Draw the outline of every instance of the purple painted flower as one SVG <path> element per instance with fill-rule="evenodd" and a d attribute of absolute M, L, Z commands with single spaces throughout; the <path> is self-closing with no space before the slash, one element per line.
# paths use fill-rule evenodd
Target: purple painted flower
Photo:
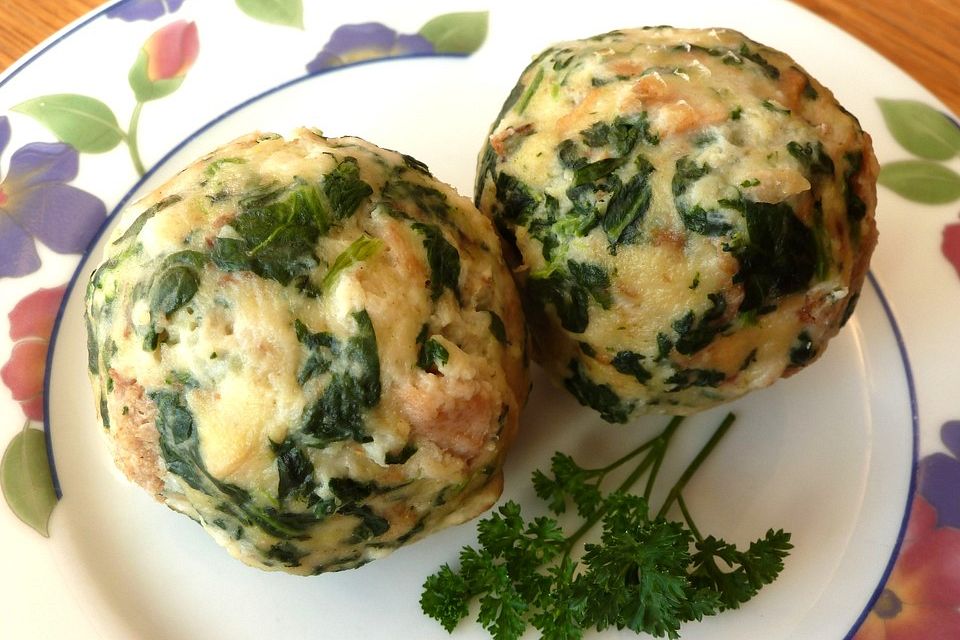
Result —
<path fill-rule="evenodd" d="M 125 21 L 153 20 L 166 14 L 176 12 L 181 6 L 184 0 L 129 0 L 118 3 L 105 12 L 109 18 L 118 18 Z"/>
<path fill-rule="evenodd" d="M 363 61 L 410 55 L 425 55 L 435 53 L 433 44 L 418 34 L 399 34 L 394 30 L 380 23 L 371 22 L 359 24 L 344 25 L 337 28 L 319 53 L 306 67 L 308 72 L 314 73 L 322 70 Z"/>
<path fill-rule="evenodd" d="M 918 474 L 920 494 L 935 508 L 937 515 L 937 526 L 945 526 L 960 527 L 960 459 L 960 420 L 951 420 L 941 426 L 941 439 L 952 454 L 936 453 L 925 457 L 920 461 Z"/>
<path fill-rule="evenodd" d="M 77 176 L 79 152 L 65 143 L 30 143 L 16 150 L 11 157 L 7 174 L 0 182 L 0 277 L 23 276 L 37 270 L 41 262 L 34 243 L 35 238 L 57 253 L 79 253 L 84 251 L 107 215 L 105 205 L 99 198 L 66 183 Z M 10 140 L 11 131 L 8 118 L 3 115 L 0 119 L 0 155 Z"/>

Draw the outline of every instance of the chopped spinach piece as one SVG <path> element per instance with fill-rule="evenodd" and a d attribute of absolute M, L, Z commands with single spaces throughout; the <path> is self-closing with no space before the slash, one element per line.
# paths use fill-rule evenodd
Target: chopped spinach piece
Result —
<path fill-rule="evenodd" d="M 424 324 L 418 336 L 416 341 L 419 346 L 417 361 L 417 366 L 422 369 L 435 374 L 439 371 L 439 367 L 444 365 L 448 362 L 449 354 L 446 348 L 439 342 L 431 338 L 428 339 L 429 329 L 428 325 Z"/>
<path fill-rule="evenodd" d="M 627 162 L 625 158 L 613 157 L 599 160 L 582 166 L 574 171 L 573 187 L 578 187 L 589 183 L 593 183 L 602 178 L 606 177 Z"/>
<path fill-rule="evenodd" d="M 687 205 L 685 196 L 692 184 L 710 172 L 711 168 L 707 164 L 699 165 L 685 156 L 677 160 L 671 185 L 674 198 L 677 209 L 685 226 L 690 230 L 708 236 L 724 235 L 732 230 L 733 226 L 726 214 L 720 210 L 707 210 L 701 204 Z"/>
<path fill-rule="evenodd" d="M 739 366 L 739 371 L 744 371 L 752 364 L 757 361 L 757 348 L 753 348 L 750 352 L 746 357 L 740 367 Z"/>
<path fill-rule="evenodd" d="M 742 107 L 738 106 L 732 110 L 731 109 L 730 116 L 730 120 L 740 120 L 742 115 Z"/>
<path fill-rule="evenodd" d="M 768 99 L 766 99 L 761 102 L 761 106 L 768 110 L 773 112 L 778 113 L 785 115 L 789 115 L 792 111 L 777 103 Z"/>
<path fill-rule="evenodd" d="M 348 477 L 334 477 L 329 479 L 328 485 L 332 493 L 343 503 L 358 502 L 370 496 L 378 486 L 373 482 L 360 482 Z"/>
<path fill-rule="evenodd" d="M 188 303 L 196 293 L 199 287 L 199 279 L 196 271 L 185 266 L 177 266 L 168 269 L 161 273 L 154 285 L 151 292 L 150 310 L 154 313 L 160 313 L 168 316 Z"/>
<path fill-rule="evenodd" d="M 567 267 L 577 285 L 589 293 L 592 298 L 606 310 L 612 305 L 612 297 L 610 291 L 610 279 L 606 271 L 598 265 L 567 260 Z"/>
<path fill-rule="evenodd" d="M 552 304 L 563 328 L 574 333 L 582 333 L 586 330 L 589 320 L 588 312 L 589 300 L 588 292 L 577 285 L 575 281 L 560 268 L 544 276 L 533 274 L 528 280 L 528 289 L 530 296 L 544 304 Z"/>
<path fill-rule="evenodd" d="M 363 410 L 378 405 L 381 392 L 380 369 L 376 338 L 368 313 L 364 310 L 352 314 L 359 331 L 349 338 L 344 347 L 330 352 L 338 359 L 328 367 L 332 374 L 320 398 L 304 411 L 302 430 L 313 438 L 309 442 L 310 446 L 323 447 L 332 442 L 350 439 L 363 443 L 373 440 L 366 432 L 362 414 Z M 307 365 L 299 376 L 304 375 Z"/>
<path fill-rule="evenodd" d="M 239 213 L 231 224 L 240 238 L 219 237 L 215 239 L 212 255 L 213 262 L 224 271 L 251 271 L 261 277 L 275 280 L 286 286 L 295 280 L 301 286 L 308 282 L 309 273 L 317 264 L 314 248 L 316 241 L 329 227 L 328 212 L 323 195 L 316 186 L 299 181 L 290 190 L 283 192 L 272 191 L 261 194 L 251 194 L 241 201 Z"/>
<path fill-rule="evenodd" d="M 147 221 L 166 208 L 182 200 L 180 195 L 175 194 L 162 199 L 148 208 L 136 218 L 120 237 L 111 244 L 116 245 L 120 244 L 129 239 L 137 236 L 145 225 Z"/>
<path fill-rule="evenodd" d="M 99 412 L 103 428 L 106 430 L 110 429 L 109 413 L 106 394 L 101 393 L 99 404 Z"/>
<path fill-rule="evenodd" d="M 432 177 L 428 167 L 426 164 L 411 156 L 406 154 L 401 154 L 403 160 L 406 167 L 413 170 L 428 176 Z"/>
<path fill-rule="evenodd" d="M 786 145 L 789 153 L 814 175 L 824 175 L 832 177 L 834 174 L 834 163 L 824 148 L 821 142 L 807 143 L 803 145 L 795 141 L 791 141 Z"/>
<path fill-rule="evenodd" d="M 805 330 L 799 334 L 791 347 L 789 354 L 790 364 L 797 367 L 803 367 L 812 361 L 817 356 L 817 350 L 809 333 Z"/>
<path fill-rule="evenodd" d="M 642 362 L 646 357 L 642 355 L 628 350 L 618 352 L 612 361 L 613 367 L 620 373 L 633 376 L 641 385 L 651 379 L 652 375 L 644 366 Z"/>
<path fill-rule="evenodd" d="M 314 376 L 327 372 L 330 368 L 334 359 L 340 352 L 340 344 L 332 334 L 326 332 L 312 333 L 298 318 L 295 322 L 295 329 L 298 340 L 308 349 L 309 354 L 298 375 L 298 383 L 302 386 Z"/>
<path fill-rule="evenodd" d="M 748 47 L 746 43 L 742 43 L 739 52 L 741 56 L 753 62 L 760 67 L 764 74 L 770 78 L 775 80 L 780 77 L 780 72 L 778 68 L 767 61 L 762 55 L 757 52 L 752 52 Z"/>
<path fill-rule="evenodd" d="M 653 165 L 642 156 L 638 155 L 636 161 L 636 174 L 611 197 L 603 218 L 603 227 L 611 248 L 615 249 L 618 244 L 635 239 L 639 234 L 639 228 L 650 205 L 652 194 L 650 176 L 654 169 Z"/>
<path fill-rule="evenodd" d="M 863 156 L 861 150 L 845 154 L 844 161 L 847 166 L 844 172 L 844 194 L 847 216 L 850 227 L 850 236 L 855 244 L 859 243 L 860 235 L 860 222 L 866 215 L 866 204 L 857 193 L 857 184 L 856 179 L 862 170 Z"/>
<path fill-rule="evenodd" d="M 568 139 L 562 142 L 558 147 L 558 157 L 561 165 L 566 168 L 577 170 L 583 167 L 587 164 L 587 159 L 580 155 L 580 150 L 577 144 L 574 140 Z"/>
<path fill-rule="evenodd" d="M 748 238 L 732 245 L 725 245 L 739 261 L 740 269 L 733 280 L 743 284 L 745 296 L 739 311 L 761 310 L 773 304 L 780 297 L 800 290 L 808 284 L 815 272 L 817 260 L 817 245 L 814 232 L 798 219 L 789 205 L 785 203 L 761 203 L 741 198 L 735 201 L 723 201 L 728 205 L 742 212 L 746 221 Z"/>
<path fill-rule="evenodd" d="M 342 220 L 352 215 L 362 200 L 373 193 L 373 188 L 359 177 L 359 168 L 356 158 L 347 156 L 334 169 L 322 179 L 322 190 L 329 204 L 334 219 Z"/>
<path fill-rule="evenodd" d="M 508 344 L 505 325 L 499 315 L 492 311 L 486 311 L 490 316 L 490 322 L 489 326 L 491 334 L 502 344 Z"/>
<path fill-rule="evenodd" d="M 516 109 L 518 114 L 522 114 L 526 108 L 542 81 L 544 76 L 544 68 L 540 65 L 534 78 L 528 87 L 526 88 L 516 104 Z"/>
<path fill-rule="evenodd" d="M 256 526 L 269 535 L 286 540 L 303 537 L 306 531 L 319 520 L 314 512 L 297 513 L 280 511 L 276 507 L 259 505 L 247 490 L 214 477 L 207 470 L 199 451 L 199 440 L 192 415 L 181 393 L 163 389 L 148 391 L 148 396 L 157 407 L 156 423 L 161 454 L 167 469 L 195 489 L 223 501 L 217 506 L 221 511 L 234 517 L 244 526 Z"/>
<path fill-rule="evenodd" d="M 227 164 L 243 164 L 247 163 L 247 159 L 236 157 L 226 157 L 217 159 L 209 163 L 205 169 L 204 174 L 209 177 L 211 177 L 218 173 L 223 166 Z"/>
<path fill-rule="evenodd" d="M 206 256 L 198 251 L 186 250 L 167 255 L 161 262 L 149 286 L 149 301 L 150 323 L 147 329 L 143 343 L 143 348 L 151 352 L 159 346 L 160 334 L 157 329 L 157 323 L 161 316 L 167 318 L 192 300 L 199 288 L 200 272 L 206 260 Z"/>
<path fill-rule="evenodd" d="M 802 92 L 803 97 L 809 100 L 816 100 L 819 94 L 813 85 L 809 77 L 805 77 L 805 83 Z"/>
<path fill-rule="evenodd" d="M 597 122 L 579 133 L 587 146 L 594 147 L 610 146 L 616 156 L 621 157 L 628 156 L 640 140 L 649 145 L 659 145 L 659 136 L 651 132 L 647 111 L 628 116 L 619 116 L 609 123 L 605 122 Z"/>
<path fill-rule="evenodd" d="M 840 324 L 841 327 L 845 325 L 849 320 L 855 310 L 858 300 L 859 302 L 860 294 L 859 292 L 851 296 L 848 302 L 841 319 Z"/>
<path fill-rule="evenodd" d="M 586 330 L 589 320 L 588 315 L 589 297 L 593 299 L 604 308 L 608 308 L 612 303 L 612 297 L 609 290 L 610 284 L 608 275 L 600 266 L 567 260 L 567 272 L 560 267 L 545 275 L 531 275 L 528 284 L 531 295 L 545 304 L 549 303 L 553 305 L 563 327 L 574 333 L 581 333 Z"/>
<path fill-rule="evenodd" d="M 334 375 L 325 388 L 322 396 L 304 412 L 302 430 L 312 438 L 309 442 L 310 446 L 322 448 L 331 443 L 351 439 L 360 443 L 372 442 L 372 437 L 367 434 L 361 412 L 363 408 L 355 381 L 347 376 Z"/>
<path fill-rule="evenodd" d="M 280 502 L 290 496 L 301 499 L 307 499 L 315 488 L 314 475 L 314 467 L 309 457 L 298 445 L 295 439 L 289 436 L 279 444 L 271 442 L 271 447 L 277 457 L 278 485 L 277 494 Z"/>
<path fill-rule="evenodd" d="M 450 206 L 447 200 L 447 196 L 436 188 L 426 186 L 416 182 L 395 178 L 388 181 L 381 194 L 385 201 L 397 205 L 401 208 L 403 203 L 411 202 L 424 211 L 441 218 L 446 217 L 450 211 Z"/>
<path fill-rule="evenodd" d="M 267 550 L 265 554 L 268 559 L 276 560 L 289 567 L 299 567 L 302 559 L 310 554 L 309 552 L 301 550 L 289 541 L 283 541 L 273 545 Z"/>
<path fill-rule="evenodd" d="M 338 255 L 328 270 L 321 282 L 320 287 L 321 292 L 326 293 L 340 274 L 344 270 L 375 255 L 384 245 L 383 241 L 365 234 L 363 234 Z"/>
<path fill-rule="evenodd" d="M 398 452 L 388 452 L 385 457 L 385 463 L 389 465 L 399 464 L 403 464 L 417 452 L 417 447 L 409 443 L 408 443 Z"/>
<path fill-rule="evenodd" d="M 350 503 L 342 506 L 336 511 L 340 514 L 354 516 L 360 519 L 360 523 L 355 527 L 348 541 L 349 543 L 354 544 L 367 540 L 373 537 L 378 537 L 384 534 L 390 529 L 390 525 L 389 521 L 377 514 L 367 505 L 358 505 L 354 503 Z"/>
<path fill-rule="evenodd" d="M 440 228 L 434 225 L 416 222 L 412 224 L 412 228 L 423 236 L 423 245 L 426 251 L 431 273 L 429 284 L 431 299 L 435 301 L 439 299 L 445 289 L 449 289 L 459 301 L 460 256 L 457 249 L 446 240 Z"/>
<path fill-rule="evenodd" d="M 665 332 L 658 332 L 657 337 L 657 341 L 658 353 L 655 359 L 656 363 L 662 361 L 668 357 L 673 348 L 673 341 Z"/>
<path fill-rule="evenodd" d="M 633 403 L 622 401 L 613 389 L 607 384 L 597 384 L 587 376 L 578 360 L 572 359 L 569 365 L 571 376 L 564 380 L 564 385 L 582 405 L 590 407 L 599 412 L 602 418 L 608 422 L 615 423 L 626 423 L 634 408 Z"/>
<path fill-rule="evenodd" d="M 825 225 L 821 201 L 819 199 L 814 203 L 813 214 L 813 232 L 816 244 L 816 262 L 814 272 L 815 277 L 819 281 L 823 281 L 828 277 L 832 262 L 831 239 L 828 231 Z"/>
<path fill-rule="evenodd" d="M 499 217 L 508 220 L 522 222 L 537 209 L 537 201 L 527 186 L 516 178 L 506 173 L 501 172 L 497 175 L 495 183 L 496 197 L 501 206 Z"/>
<path fill-rule="evenodd" d="M 717 334 L 729 328 L 729 323 L 723 320 L 727 307 L 727 301 L 722 293 L 709 293 L 708 298 L 712 306 L 697 320 L 694 312 L 690 310 L 678 320 L 674 321 L 672 325 L 678 336 L 674 346 L 678 352 L 684 355 L 691 355 L 704 348 L 712 342 Z"/>
<path fill-rule="evenodd" d="M 96 375 L 99 371 L 99 346 L 93 324 L 89 314 L 85 312 L 84 317 L 87 341 L 88 371 L 92 374 Z"/>
<path fill-rule="evenodd" d="M 722 371 L 711 369 L 680 369 L 664 381 L 668 384 L 675 385 L 667 391 L 673 392 L 680 391 L 692 387 L 717 387 L 725 380 L 726 376 Z"/>
<path fill-rule="evenodd" d="M 481 197 L 486 179 L 488 175 L 493 176 L 493 170 L 497 159 L 497 155 L 492 146 L 488 143 L 485 148 L 479 162 L 474 187 L 474 205 L 479 208 Z"/>
<path fill-rule="evenodd" d="M 199 441 L 192 415 L 180 394 L 172 391 L 164 390 L 152 390 L 147 395 L 154 403 L 157 409 L 155 421 L 161 453 L 168 471 L 178 476 L 193 488 L 205 493 L 210 493 L 206 479 L 205 468 L 199 452 Z"/>

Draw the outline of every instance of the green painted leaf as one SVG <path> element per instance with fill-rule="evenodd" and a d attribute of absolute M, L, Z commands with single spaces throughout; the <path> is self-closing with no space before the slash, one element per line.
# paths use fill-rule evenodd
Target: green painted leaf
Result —
<path fill-rule="evenodd" d="M 909 160 L 889 163 L 882 166 L 878 179 L 879 183 L 911 201 L 929 204 L 939 204 L 948 203 L 960 198 L 960 174 L 940 164 L 923 160 Z"/>
<path fill-rule="evenodd" d="M 450 53 L 471 54 L 481 47 L 487 35 L 488 21 L 488 12 L 459 12 L 440 15 L 430 20 L 419 30 L 419 34 L 434 45 L 435 51 L 439 53 Z"/>
<path fill-rule="evenodd" d="M 57 501 L 52 482 L 43 432 L 29 427 L 28 422 L 9 444 L 0 462 L 0 483 L 6 502 L 17 517 L 45 537 L 49 537 L 48 526 L 49 517 Z"/>
<path fill-rule="evenodd" d="M 184 80 L 183 76 L 163 80 L 151 81 L 147 75 L 148 61 L 148 56 L 142 48 L 128 75 L 128 80 L 137 100 L 142 103 L 165 97 L 178 89 Z"/>
<path fill-rule="evenodd" d="M 236 0 L 236 5 L 249 16 L 263 22 L 303 29 L 303 7 L 302 0 Z"/>
<path fill-rule="evenodd" d="M 59 140 L 72 146 L 80 152 L 101 153 L 113 149 L 125 138 L 125 132 L 119 127 L 116 117 L 107 105 L 92 97 L 75 94 L 54 94 L 28 100 L 13 107 L 12 110 L 31 116 L 52 131 Z"/>
<path fill-rule="evenodd" d="M 960 152 L 960 129 L 944 114 L 930 106 L 920 102 L 911 100 L 895 100 L 878 98 L 877 100 L 888 128 L 899 144 L 916 156 L 931 160 L 947 160 Z"/>

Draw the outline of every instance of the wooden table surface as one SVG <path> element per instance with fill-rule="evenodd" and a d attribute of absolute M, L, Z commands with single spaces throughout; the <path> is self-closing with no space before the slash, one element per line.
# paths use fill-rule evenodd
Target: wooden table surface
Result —
<path fill-rule="evenodd" d="M 934 93 L 956 113 L 960 113 L 960 0 L 794 0 L 800 4 L 839 26 L 890 59 Z M 5 69 L 35 45 L 69 22 L 101 4 L 101 0 L 0 0 L 0 70 Z"/>

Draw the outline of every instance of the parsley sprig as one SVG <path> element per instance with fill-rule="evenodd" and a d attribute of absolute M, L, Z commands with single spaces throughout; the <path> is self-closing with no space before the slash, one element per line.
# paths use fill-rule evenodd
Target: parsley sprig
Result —
<path fill-rule="evenodd" d="M 557 517 L 573 505 L 583 524 L 568 536 L 555 517 L 538 517 L 525 522 L 518 504 L 510 500 L 478 524 L 479 549 L 467 546 L 461 552 L 458 572 L 445 564 L 425 582 L 420 602 L 423 611 L 450 632 L 469 614 L 471 600 L 479 598 L 477 621 L 497 640 L 519 639 L 531 624 L 546 640 L 578 640 L 587 629 L 629 629 L 659 637 L 678 638 L 681 624 L 738 607 L 778 577 L 791 547 L 789 533 L 771 529 L 744 551 L 713 535 L 701 535 L 682 497 L 687 484 L 734 423 L 735 416 L 729 413 L 672 487 L 658 510 L 653 514 L 649 500 L 671 439 L 683 420 L 674 417 L 660 434 L 603 468 L 582 468 L 570 456 L 558 452 L 552 457 L 550 475 L 538 470 L 532 475 L 536 493 Z M 602 485 L 614 471 L 639 458 L 634 468 L 614 490 L 604 495 Z M 600 543 L 586 543 L 578 561 L 573 554 L 579 540 L 599 523 L 601 527 Z M 667 520 L 666 515 L 676 503 L 684 521 Z M 646 480 L 642 495 L 628 493 L 645 474 Z"/>

